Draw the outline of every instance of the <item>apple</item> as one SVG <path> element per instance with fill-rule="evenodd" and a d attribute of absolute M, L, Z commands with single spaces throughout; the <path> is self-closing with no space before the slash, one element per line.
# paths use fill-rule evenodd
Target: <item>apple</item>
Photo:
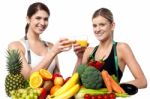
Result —
<path fill-rule="evenodd" d="M 57 85 L 62 86 L 64 84 L 64 80 L 63 77 L 55 77 L 54 81 L 54 85 Z"/>
<path fill-rule="evenodd" d="M 39 99 L 46 99 L 47 93 L 46 89 L 44 87 L 43 89 L 42 87 L 41 92 L 38 98 Z"/>
<path fill-rule="evenodd" d="M 52 77 L 53 82 L 55 78 L 56 77 L 61 77 L 63 76 L 59 73 L 54 73 Z"/>

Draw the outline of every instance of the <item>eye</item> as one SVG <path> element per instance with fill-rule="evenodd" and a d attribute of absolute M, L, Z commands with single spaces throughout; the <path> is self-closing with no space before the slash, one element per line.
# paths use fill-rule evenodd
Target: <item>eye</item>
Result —
<path fill-rule="evenodd" d="M 44 18 L 45 21 L 48 21 L 48 18 Z"/>
<path fill-rule="evenodd" d="M 105 24 L 104 23 L 100 23 L 99 26 L 105 26 Z"/>
<path fill-rule="evenodd" d="M 38 16 L 37 15 L 36 19 L 39 20 L 42 18 Z"/>
<path fill-rule="evenodd" d="M 95 24 L 93 24 L 93 27 L 97 27 L 97 25 Z"/>

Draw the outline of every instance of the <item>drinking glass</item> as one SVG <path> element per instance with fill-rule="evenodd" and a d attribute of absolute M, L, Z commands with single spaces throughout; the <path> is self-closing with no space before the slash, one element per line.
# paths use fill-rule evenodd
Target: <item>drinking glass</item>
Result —
<path fill-rule="evenodd" d="M 80 44 L 81 47 L 87 47 L 88 45 L 88 40 L 87 35 L 78 35 L 80 36 L 76 36 L 75 39 L 76 43 Z"/>

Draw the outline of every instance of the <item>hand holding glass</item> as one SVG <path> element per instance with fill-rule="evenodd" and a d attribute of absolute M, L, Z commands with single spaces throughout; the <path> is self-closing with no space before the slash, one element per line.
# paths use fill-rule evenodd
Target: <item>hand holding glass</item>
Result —
<path fill-rule="evenodd" d="M 85 35 L 78 35 L 80 36 L 76 36 L 75 39 L 76 43 L 80 44 L 81 47 L 87 47 L 88 45 L 87 36 Z"/>

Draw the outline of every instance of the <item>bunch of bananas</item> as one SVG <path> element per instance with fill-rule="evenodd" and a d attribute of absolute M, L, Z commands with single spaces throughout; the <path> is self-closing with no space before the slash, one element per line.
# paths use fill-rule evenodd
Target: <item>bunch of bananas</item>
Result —
<path fill-rule="evenodd" d="M 68 99 L 75 95 L 79 90 L 80 89 L 79 80 L 79 74 L 78 73 L 74 73 L 70 79 L 59 89 L 53 94 L 55 95 L 49 96 L 48 95 L 47 99 Z"/>

